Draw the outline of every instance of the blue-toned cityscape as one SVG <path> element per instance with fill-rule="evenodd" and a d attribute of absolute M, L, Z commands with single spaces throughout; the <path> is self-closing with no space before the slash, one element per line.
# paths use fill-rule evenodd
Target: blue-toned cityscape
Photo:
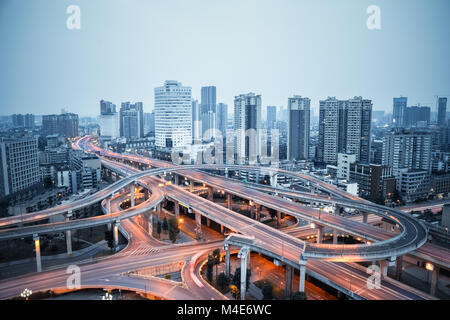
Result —
<path fill-rule="evenodd" d="M 191 78 L 169 66 L 176 56 L 171 54 L 163 62 L 167 64 L 167 78 L 152 74 L 151 66 L 134 66 L 133 55 L 142 58 L 129 46 L 127 56 L 114 57 L 118 70 L 129 67 L 137 73 L 126 78 L 130 85 L 111 85 L 111 73 L 98 75 L 113 66 L 97 57 L 89 69 L 64 83 L 59 60 L 45 70 L 28 70 L 26 64 L 47 63 L 51 52 L 37 47 L 36 52 L 23 52 L 26 41 L 31 41 L 22 31 L 10 31 L 15 37 L 25 37 L 17 43 L 2 30 L 0 41 L 11 48 L 12 53 L 2 53 L 2 107 L 0 116 L 0 300 L 450 300 L 450 110 L 446 110 L 450 94 L 450 74 L 440 75 L 449 58 L 436 53 L 449 45 L 430 46 L 427 56 L 416 56 L 409 66 L 413 75 L 418 73 L 417 61 L 436 71 L 439 79 L 423 79 L 423 88 L 405 78 L 398 82 L 387 79 L 397 74 L 391 65 L 385 71 L 386 83 L 375 70 L 380 86 L 359 85 L 371 76 L 369 68 L 364 75 L 341 66 L 342 83 L 334 87 L 325 79 L 323 84 L 310 72 L 298 74 L 298 61 L 289 56 L 292 73 L 284 69 L 289 82 L 294 82 L 285 92 L 276 77 L 261 86 L 261 74 L 254 74 L 254 84 L 240 61 L 234 66 L 219 52 L 225 69 L 234 70 L 223 79 L 208 76 L 201 66 Z M 62 31 L 84 38 L 93 24 L 90 10 L 99 9 L 84 0 L 55 5 L 62 8 Z M 394 28 L 384 0 L 379 5 L 361 4 L 361 28 L 372 35 Z M 7 11 L 20 17 L 19 8 L 34 7 L 23 1 L 0 3 L 0 21 Z M 113 1 L 114 9 L 121 8 L 129 13 L 141 9 L 150 15 L 147 5 L 136 1 L 131 8 Z M 221 50 L 206 42 L 189 50 L 198 50 L 203 58 Z M 48 16 L 51 29 L 54 11 L 46 0 L 41 1 L 47 13 L 39 9 L 34 14 Z M 178 314 L 200 315 L 204 310 L 186 306 Z M 115 55 L 90 42 L 95 52 L 91 55 Z M 247 2 L 264 13 L 274 5 Z M 147 84 L 138 74 L 138 69 L 150 70 Z M 254 59 L 258 65 L 264 59 L 283 59 L 283 54 Z M 309 1 L 286 2 L 286 6 L 311 5 Z M 311 83 L 302 87 L 295 77 L 311 79 Z M 175 45 L 161 39 L 153 48 Z M 339 50 L 318 56 L 318 59 L 339 55 Z M 134 39 L 133 26 L 127 46 L 141 39 Z M 140 97 L 133 86 L 147 87 Z M 91 48 L 77 49 L 77 54 L 85 55 Z M 428 27 L 426 34 L 445 32 Z M 51 34 L 37 36 L 51 42 Z M 153 9 L 166 13 L 165 5 Z M 34 77 L 24 80 L 23 88 L 17 78 Z M 420 8 L 425 1 L 411 1 Z M 429 6 L 439 10 L 440 1 Z M 384 68 L 381 60 L 374 63 L 379 68 Z M 328 77 L 324 68 L 316 71 Z M 397 58 L 405 53 L 391 52 Z"/>

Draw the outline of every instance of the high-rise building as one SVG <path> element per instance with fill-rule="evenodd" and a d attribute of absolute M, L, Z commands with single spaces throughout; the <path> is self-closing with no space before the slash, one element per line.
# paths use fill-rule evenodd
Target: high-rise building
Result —
<path fill-rule="evenodd" d="M 192 135 L 193 143 L 201 143 L 202 135 L 202 123 L 200 115 L 200 105 L 198 101 L 199 100 L 192 100 Z"/>
<path fill-rule="evenodd" d="M 266 113 L 266 117 L 267 125 L 268 129 L 271 129 L 275 127 L 275 124 L 277 120 L 277 107 L 275 106 L 267 106 Z"/>
<path fill-rule="evenodd" d="M 295 95 L 294 97 L 288 99 L 288 146 L 287 153 L 288 160 L 307 160 L 309 157 L 309 147 L 310 125 L 310 99 Z M 271 111 L 273 116 L 276 109 Z M 269 118 L 269 106 L 268 108 L 268 120 Z"/>
<path fill-rule="evenodd" d="M 24 124 L 26 128 L 34 128 L 35 124 L 35 116 L 32 114 L 26 114 L 24 117 Z"/>
<path fill-rule="evenodd" d="M 202 136 L 203 140 L 208 141 L 215 137 L 216 121 L 216 86 L 209 86 L 207 87 L 201 87 L 201 102 L 200 115 L 202 123 Z"/>
<path fill-rule="evenodd" d="M 155 117 L 154 112 L 150 112 L 152 113 L 144 113 L 144 134 L 147 135 L 148 133 L 152 133 L 154 136 L 155 128 Z"/>
<path fill-rule="evenodd" d="M 356 97 L 344 101 L 338 100 L 334 96 L 320 102 L 319 117 L 319 141 L 317 149 L 317 160 L 323 163 L 335 165 L 337 162 L 337 153 L 356 154 L 356 162 L 365 163 L 369 163 L 370 159 L 370 138 L 371 122 L 372 102 L 361 97 Z"/>
<path fill-rule="evenodd" d="M 413 181 L 417 182 L 416 188 L 424 189 L 424 180 L 426 177 L 425 185 L 429 182 L 428 177 L 431 172 L 432 165 L 431 152 L 432 138 L 431 133 L 407 130 L 397 130 L 391 132 L 384 137 L 383 142 L 383 147 L 382 164 L 391 167 L 396 178 L 397 182 L 397 190 L 401 191 L 408 200 L 414 195 L 420 194 L 414 191 L 414 186 Z M 404 186 L 407 181 L 407 187 Z"/>
<path fill-rule="evenodd" d="M 164 86 L 155 88 L 155 145 L 158 147 L 182 147 L 191 144 L 192 140 L 192 110 L 191 87 L 184 87 L 180 82 L 169 80 L 165 82 Z"/>
<path fill-rule="evenodd" d="M 44 115 L 42 118 L 42 135 L 45 137 L 49 135 L 59 134 L 69 138 L 73 138 L 78 136 L 78 126 L 79 120 L 78 115 L 71 113 L 67 113 L 59 115 Z"/>
<path fill-rule="evenodd" d="M 234 119 L 235 141 L 234 145 L 235 153 L 235 161 L 238 163 L 257 163 L 261 154 L 260 145 L 261 108 L 261 95 L 256 95 L 252 93 L 235 96 L 234 103 Z"/>
<path fill-rule="evenodd" d="M 402 127 L 405 125 L 404 122 L 407 105 L 407 97 L 400 97 L 398 98 L 393 98 L 393 115 L 392 120 L 394 128 L 395 127 Z"/>
<path fill-rule="evenodd" d="M 216 128 L 221 134 L 223 139 L 224 137 L 225 139 L 226 134 L 228 119 L 228 105 L 223 103 L 219 103 L 217 104 L 216 117 Z"/>
<path fill-rule="evenodd" d="M 404 118 L 403 126 L 406 127 L 415 126 L 419 126 L 422 122 L 422 126 L 428 126 L 430 123 L 430 114 L 431 110 L 429 107 L 423 106 L 410 106 L 412 107 L 407 107 L 405 111 Z"/>
<path fill-rule="evenodd" d="M 21 138 L 12 138 L 10 139 L 0 138 L 0 198 L 14 194 L 37 185 L 40 181 L 40 177 L 38 157 L 38 145 L 36 137 L 23 137 Z"/>
<path fill-rule="evenodd" d="M 116 105 L 111 102 L 103 100 L 101 100 L 100 103 L 100 114 L 103 115 L 107 115 L 111 114 L 116 113 Z"/>
<path fill-rule="evenodd" d="M 439 97 L 438 100 L 438 125 L 443 126 L 444 126 L 448 123 L 446 121 L 447 103 L 447 98 L 445 97 Z"/>
<path fill-rule="evenodd" d="M 123 102 L 121 106 L 119 120 L 120 118 L 120 135 L 125 138 L 130 139 L 142 138 L 144 135 L 144 125 L 143 106 L 142 102 L 136 102 L 134 105 L 129 102 Z"/>

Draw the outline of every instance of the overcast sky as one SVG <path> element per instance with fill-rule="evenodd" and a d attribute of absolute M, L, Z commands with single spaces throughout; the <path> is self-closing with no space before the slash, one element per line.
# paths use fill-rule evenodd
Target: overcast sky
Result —
<path fill-rule="evenodd" d="M 269 105 L 286 106 L 288 97 L 295 94 L 310 97 L 316 114 L 319 100 L 331 96 L 345 99 L 358 95 L 374 100 L 374 109 L 391 111 L 393 96 L 408 96 L 410 106 L 419 103 L 435 108 L 435 95 L 450 95 L 450 61 L 449 57 L 450 1 L 444 0 L 150 0 L 0 0 L 0 114 L 25 113 L 46 114 L 60 112 L 61 108 L 84 115 L 99 115 L 99 100 L 106 99 L 119 105 L 123 101 L 143 101 L 145 113 L 153 109 L 155 88 L 168 79 L 177 80 L 193 88 L 193 98 L 200 98 L 200 86 L 216 85 L 218 102 L 226 102 L 232 110 L 234 96 L 243 93 L 254 92 L 262 95 L 263 106 Z M 368 5 L 378 5 L 381 10 L 381 30 L 369 30 L 366 25 Z M 81 30 L 68 30 L 66 8 L 73 4 L 81 8 Z"/>

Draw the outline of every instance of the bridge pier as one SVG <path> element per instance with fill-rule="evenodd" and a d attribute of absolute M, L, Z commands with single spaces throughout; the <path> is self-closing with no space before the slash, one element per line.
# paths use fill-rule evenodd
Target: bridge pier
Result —
<path fill-rule="evenodd" d="M 279 211 L 277 211 L 277 227 L 280 227 L 281 223 L 281 212 Z"/>
<path fill-rule="evenodd" d="M 381 279 L 387 277 L 388 265 L 388 261 L 385 260 L 381 260 L 377 263 L 379 263 Z"/>
<path fill-rule="evenodd" d="M 161 221 L 161 219 L 162 205 L 163 204 L 159 203 L 157 205 L 157 211 L 156 209 L 157 213 L 158 221 Z"/>
<path fill-rule="evenodd" d="M 208 190 L 207 198 L 209 201 L 213 201 L 213 196 L 214 192 L 212 187 L 209 187 L 207 188 Z"/>
<path fill-rule="evenodd" d="M 294 270 L 291 266 L 286 264 L 285 267 L 285 295 L 286 299 L 290 299 L 292 295 L 292 287 L 294 275 Z"/>
<path fill-rule="evenodd" d="M 174 201 L 174 207 L 175 217 L 178 218 L 179 218 L 180 212 L 180 206 L 178 202 L 176 201 Z"/>
<path fill-rule="evenodd" d="M 337 244 L 338 237 L 337 236 L 337 231 L 335 228 L 333 231 L 333 244 Z"/>
<path fill-rule="evenodd" d="M 239 251 L 238 256 L 241 260 L 241 279 L 240 288 L 241 300 L 245 300 L 246 294 L 246 285 L 247 267 L 249 258 L 250 250 L 248 247 L 244 247 Z"/>
<path fill-rule="evenodd" d="M 271 174 L 270 177 L 270 182 L 272 187 L 276 188 L 277 186 L 277 174 Z"/>
<path fill-rule="evenodd" d="M 130 206 L 133 207 L 135 206 L 135 185 L 133 182 L 130 186 L 130 199 L 131 203 Z"/>
<path fill-rule="evenodd" d="M 229 192 L 227 195 L 227 208 L 230 210 L 232 210 L 232 196 Z"/>
<path fill-rule="evenodd" d="M 179 174 L 178 176 L 175 172 L 174 175 L 174 184 L 178 186 L 179 184 Z"/>
<path fill-rule="evenodd" d="M 433 266 L 432 277 L 431 281 L 430 294 L 433 296 L 437 295 L 436 294 L 436 290 L 438 282 L 440 270 L 439 269 L 437 266 Z"/>
<path fill-rule="evenodd" d="M 116 221 L 114 225 L 113 233 L 114 241 L 114 246 L 116 251 L 117 251 L 117 247 L 119 242 L 118 231 L 120 223 L 120 221 Z"/>
<path fill-rule="evenodd" d="M 196 238 L 197 240 L 201 240 L 202 238 L 201 221 L 201 214 L 199 212 L 195 212 L 196 229 L 195 227 Z"/>
<path fill-rule="evenodd" d="M 229 278 L 230 276 L 230 256 L 229 245 L 225 243 L 224 247 L 225 253 L 225 269 L 226 277 Z"/>
<path fill-rule="evenodd" d="M 261 205 L 257 204 L 255 204 L 255 219 L 258 221 L 260 221 L 261 207 Z"/>
<path fill-rule="evenodd" d="M 301 257 L 299 261 L 300 278 L 299 281 L 299 292 L 304 292 L 305 290 L 305 282 L 306 264 L 308 262 Z"/>
<path fill-rule="evenodd" d="M 41 256 L 40 251 L 40 242 L 38 234 L 33 234 L 33 239 L 35 244 L 36 260 L 37 268 L 37 272 L 42 272 Z"/>
<path fill-rule="evenodd" d="M 368 217 L 369 213 L 365 212 L 362 212 L 363 219 L 363 223 L 367 224 L 368 222 Z"/>
<path fill-rule="evenodd" d="M 400 281 L 401 279 L 403 264 L 403 260 L 402 256 L 398 256 L 396 260 L 396 274 L 395 276 L 396 280 Z"/>
<path fill-rule="evenodd" d="M 192 192 L 194 191 L 195 185 L 194 187 L 194 182 L 195 181 L 191 180 L 189 182 L 189 191 Z"/>
<path fill-rule="evenodd" d="M 72 257 L 72 247 L 71 234 L 71 230 L 66 230 L 65 234 L 66 238 L 67 253 L 68 257 Z M 65 215 L 65 221 L 68 222 L 72 216 L 72 211 L 68 211 Z"/>
<path fill-rule="evenodd" d="M 320 244 L 322 243 L 323 239 L 323 226 L 319 226 L 318 224 L 317 229 L 317 243 Z"/>

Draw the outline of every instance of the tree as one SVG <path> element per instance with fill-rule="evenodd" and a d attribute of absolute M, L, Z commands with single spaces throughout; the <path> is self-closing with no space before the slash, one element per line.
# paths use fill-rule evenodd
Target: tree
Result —
<path fill-rule="evenodd" d="M 293 296 L 293 300 L 307 300 L 307 297 L 305 293 L 306 292 L 302 292 L 298 291 L 296 292 L 295 292 Z"/>
<path fill-rule="evenodd" d="M 221 272 L 217 277 L 217 285 L 218 285 L 220 289 L 224 290 L 228 284 L 228 280 L 224 272 Z"/>
<path fill-rule="evenodd" d="M 162 225 L 160 221 L 158 219 L 157 224 L 157 231 L 158 235 L 160 235 L 162 230 Z"/>
<path fill-rule="evenodd" d="M 212 254 L 213 262 L 216 267 L 216 277 L 217 275 L 217 269 L 218 265 L 220 262 L 221 255 L 220 254 L 220 249 L 215 249 Z"/>
<path fill-rule="evenodd" d="M 232 279 L 232 283 L 237 286 L 240 287 L 241 275 L 241 269 L 240 267 L 236 269 Z M 251 270 L 249 269 L 247 269 L 246 280 L 247 287 L 250 280 L 251 274 Z"/>
<path fill-rule="evenodd" d="M 209 282 L 212 282 L 213 274 L 213 265 L 214 265 L 212 256 L 210 254 L 208 257 L 208 260 L 206 264 L 207 268 L 206 273 L 207 278 Z"/>
<path fill-rule="evenodd" d="M 168 224 L 167 219 L 165 216 L 162 224 L 162 229 L 165 231 L 169 230 L 168 229 Z"/>
<path fill-rule="evenodd" d="M 238 299 L 239 295 L 240 295 L 240 291 L 238 287 L 235 285 L 231 285 L 229 286 L 232 296 L 235 298 L 233 299 Z"/>
<path fill-rule="evenodd" d="M 169 232 L 169 238 L 172 240 L 173 244 L 176 240 L 178 233 L 179 235 L 180 230 L 178 224 L 178 220 L 174 217 L 169 220 L 168 230 Z"/>
<path fill-rule="evenodd" d="M 262 289 L 263 299 L 266 300 L 272 300 L 273 298 L 273 289 L 272 285 L 268 284 L 265 284 Z"/>

